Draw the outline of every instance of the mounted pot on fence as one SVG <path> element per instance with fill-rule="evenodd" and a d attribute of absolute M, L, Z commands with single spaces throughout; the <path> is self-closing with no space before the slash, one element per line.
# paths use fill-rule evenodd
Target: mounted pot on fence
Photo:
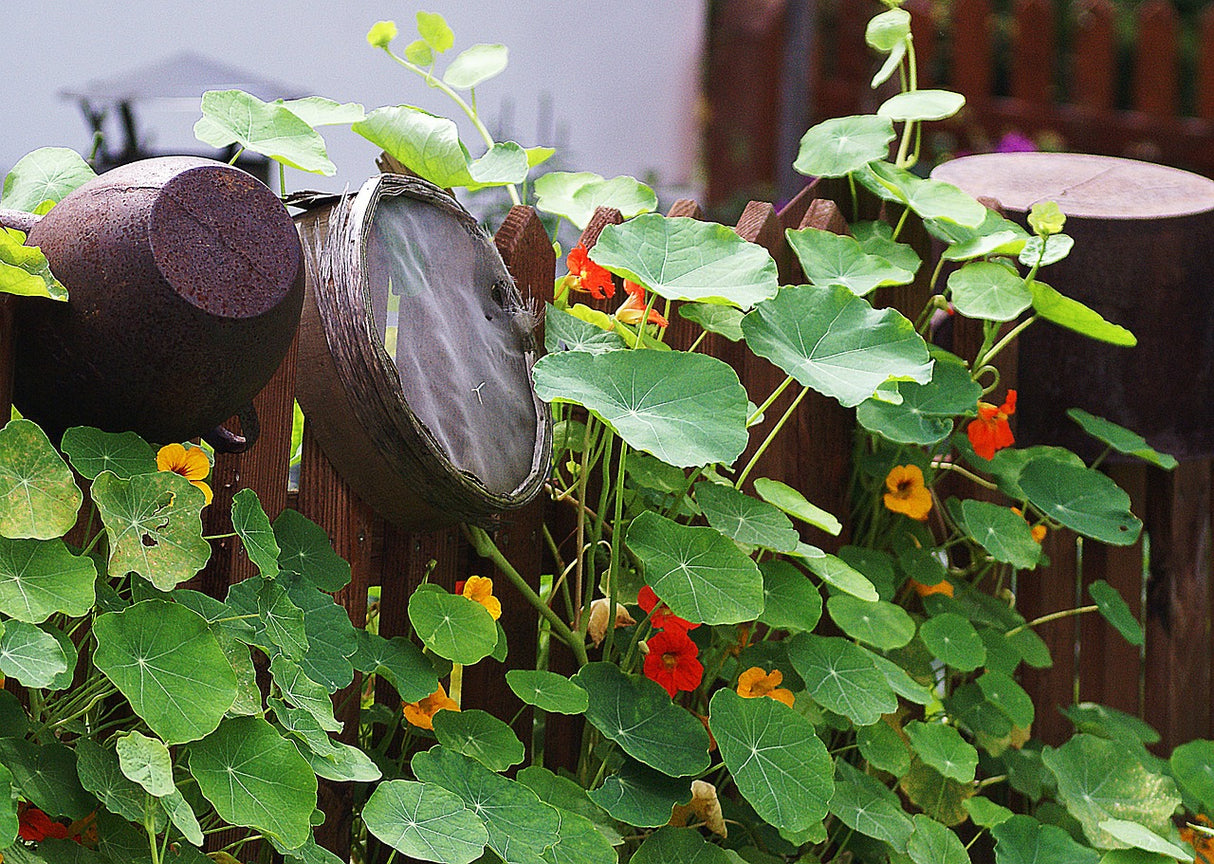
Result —
<path fill-rule="evenodd" d="M 1203 458 L 1214 454 L 1214 404 L 1206 397 L 1214 385 L 1214 181 L 1185 171 L 1129 159 L 1065 153 L 1000 153 L 966 157 L 940 165 L 931 176 L 954 184 L 970 194 L 998 199 L 1007 216 L 1023 224 L 1033 203 L 1053 200 L 1067 216 L 1065 230 L 1076 242 L 1068 257 L 1041 270 L 1042 280 L 1133 332 L 1139 343 L 1130 349 L 1097 342 L 1046 322 L 1038 322 L 1019 338 L 1017 440 L 1023 444 L 1052 443 L 1090 454 L 1094 445 L 1065 414 L 1068 408 L 1077 407 L 1126 426 L 1143 435 L 1153 447 L 1181 458 Z"/>
<path fill-rule="evenodd" d="M 15 319 L 15 404 L 24 415 L 42 424 L 54 438 L 72 425 L 91 425 L 114 431 L 134 430 L 153 442 L 170 442 L 205 435 L 220 449 L 239 450 L 251 443 L 257 429 L 250 402 L 276 370 L 292 341 L 303 299 L 304 272 L 299 240 L 286 209 L 270 190 L 245 172 L 211 160 L 193 157 L 161 157 L 118 167 L 82 185 L 40 219 L 24 213 L 0 212 L 0 223 L 28 231 L 28 244 L 41 247 L 55 276 L 70 291 L 67 304 L 33 299 L 18 304 Z M 236 413 L 241 413 L 244 441 L 217 427 Z"/>
<path fill-rule="evenodd" d="M 427 530 L 461 521 L 484 522 L 493 514 L 525 504 L 540 490 L 549 466 L 552 432 L 549 412 L 532 389 L 530 370 L 537 356 L 532 334 L 534 320 L 488 234 L 452 197 L 426 181 L 388 173 L 369 179 L 355 195 L 301 199 L 310 209 L 297 218 L 307 260 L 308 288 L 300 329 L 297 393 L 308 424 L 328 458 L 360 497 L 391 522 L 409 530 Z"/>

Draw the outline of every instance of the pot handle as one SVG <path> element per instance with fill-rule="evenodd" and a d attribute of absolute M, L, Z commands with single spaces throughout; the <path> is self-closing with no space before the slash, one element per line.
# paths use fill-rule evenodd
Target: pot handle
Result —
<path fill-rule="evenodd" d="M 0 227 L 13 229 L 28 233 L 42 217 L 31 213 L 5 208 L 0 208 Z"/>
<path fill-rule="evenodd" d="M 222 424 L 202 436 L 214 449 L 216 453 L 227 454 L 234 454 L 243 453 L 255 443 L 259 436 L 260 430 L 259 421 L 256 410 L 253 404 L 249 403 L 238 411 L 236 415 L 240 420 L 242 435 L 237 435 L 226 428 Z"/>

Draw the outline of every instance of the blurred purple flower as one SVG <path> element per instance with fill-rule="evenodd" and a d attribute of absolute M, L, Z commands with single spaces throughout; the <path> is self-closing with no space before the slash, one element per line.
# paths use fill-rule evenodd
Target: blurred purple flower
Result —
<path fill-rule="evenodd" d="M 1033 152 L 1039 149 L 1034 141 L 1030 138 L 1018 132 L 1009 132 L 1002 137 L 995 148 L 995 152 L 1003 153 L 1026 152 Z"/>

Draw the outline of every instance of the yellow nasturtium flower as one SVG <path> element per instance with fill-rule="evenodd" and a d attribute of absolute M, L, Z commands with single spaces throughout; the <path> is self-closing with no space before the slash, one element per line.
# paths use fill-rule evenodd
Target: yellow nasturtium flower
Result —
<path fill-rule="evenodd" d="M 212 489 L 204 481 L 211 471 L 211 465 L 204 451 L 200 448 L 185 448 L 182 444 L 174 443 L 163 446 L 157 453 L 157 466 L 159 471 L 168 471 L 183 476 L 204 493 L 206 505 L 213 501 Z"/>
<path fill-rule="evenodd" d="M 1045 237 L 1062 232 L 1066 218 L 1056 203 L 1052 201 L 1038 202 L 1032 206 L 1027 220 L 1034 233 L 1041 237 Z"/>
<path fill-rule="evenodd" d="M 502 612 L 501 602 L 493 595 L 493 583 L 491 578 L 476 576 L 471 576 L 463 585 L 459 593 L 465 597 L 484 606 L 494 620 L 498 620 Z"/>
<path fill-rule="evenodd" d="M 423 729 L 433 730 L 433 716 L 443 710 L 460 711 L 459 704 L 449 697 L 441 683 L 434 693 L 416 702 L 408 703 L 402 703 L 403 713 L 406 720 L 413 725 Z"/>
<path fill-rule="evenodd" d="M 395 22 L 390 20 L 386 20 L 375 23 L 367 33 L 367 41 L 372 47 L 379 48 L 386 48 L 395 38 L 397 34 L 397 28 Z"/>
<path fill-rule="evenodd" d="M 901 513 L 919 521 L 926 519 L 932 507 L 931 493 L 925 486 L 922 471 L 918 466 L 912 464 L 903 466 L 894 466 L 885 479 L 886 492 L 883 497 L 884 506 L 892 512 Z"/>
<path fill-rule="evenodd" d="M 769 697 L 790 707 L 794 704 L 794 693 L 778 686 L 782 683 L 782 672 L 777 669 L 769 673 L 759 667 L 751 667 L 739 675 L 737 693 L 744 698 L 754 698 Z"/>

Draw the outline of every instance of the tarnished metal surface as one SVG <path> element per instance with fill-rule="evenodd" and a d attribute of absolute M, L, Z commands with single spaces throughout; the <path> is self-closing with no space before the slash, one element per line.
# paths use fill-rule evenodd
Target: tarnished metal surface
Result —
<path fill-rule="evenodd" d="M 290 344 L 302 304 L 304 274 L 298 238 L 288 214 L 270 190 L 242 171 L 210 160 L 192 157 L 164 157 L 120 167 L 89 182 L 62 201 L 32 228 L 27 242 L 42 248 L 56 277 L 69 288 L 68 304 L 34 300 L 22 303 L 17 314 L 15 403 L 23 413 L 47 427 L 54 436 L 70 425 L 87 424 L 113 430 L 133 429 L 153 441 L 177 441 L 206 433 L 247 405 L 270 378 Z"/>

